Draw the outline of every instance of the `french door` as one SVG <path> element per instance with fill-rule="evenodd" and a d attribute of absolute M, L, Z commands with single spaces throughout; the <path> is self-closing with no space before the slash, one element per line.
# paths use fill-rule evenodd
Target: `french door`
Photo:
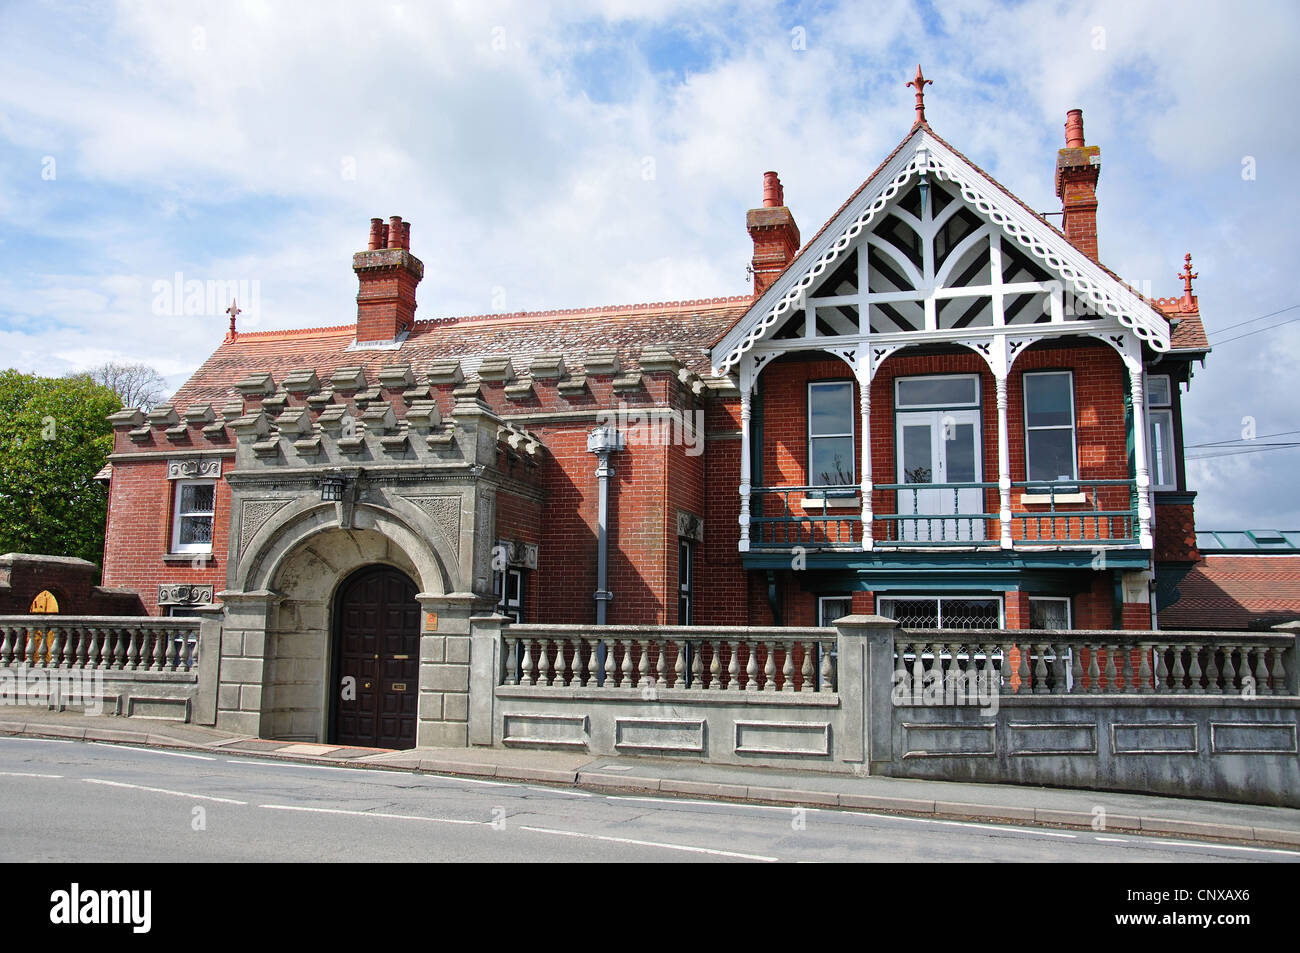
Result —
<path fill-rule="evenodd" d="M 983 519 L 971 519 L 969 515 L 983 513 L 983 490 L 977 487 L 953 488 L 941 484 L 976 483 L 982 470 L 978 410 L 898 411 L 896 436 L 898 483 L 916 485 L 899 491 L 897 512 L 902 514 L 899 537 L 904 541 L 929 542 L 952 542 L 981 540 L 986 537 Z"/>

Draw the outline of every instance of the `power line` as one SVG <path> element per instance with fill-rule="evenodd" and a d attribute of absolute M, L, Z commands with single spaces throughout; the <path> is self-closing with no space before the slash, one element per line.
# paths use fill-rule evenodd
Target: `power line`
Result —
<path fill-rule="evenodd" d="M 1253 447 L 1227 448 L 1215 452 L 1187 455 L 1186 460 L 1199 460 L 1261 452 L 1273 450 L 1294 449 L 1300 446 L 1300 442 L 1292 443 L 1272 444 Z"/>
<path fill-rule="evenodd" d="M 1257 436 L 1253 438 L 1246 438 L 1244 437 L 1218 441 L 1195 444 L 1185 445 L 1185 449 L 1193 449 L 1218 446 L 1236 443 L 1247 440 L 1259 440 L 1268 439 L 1276 437 L 1300 434 L 1300 430 L 1293 430 L 1295 431 L 1281 432 Z"/>
<path fill-rule="evenodd" d="M 1224 340 L 1211 342 L 1215 347 L 1238 340 L 1256 334 L 1275 329 L 1300 320 L 1300 315 L 1274 325 L 1268 326 L 1243 333 Z"/>
<path fill-rule="evenodd" d="M 1221 334 L 1229 330 L 1244 326 L 1266 318 L 1275 316 L 1300 307 L 1300 303 L 1238 323 L 1221 328 L 1215 330 L 1214 334 Z"/>

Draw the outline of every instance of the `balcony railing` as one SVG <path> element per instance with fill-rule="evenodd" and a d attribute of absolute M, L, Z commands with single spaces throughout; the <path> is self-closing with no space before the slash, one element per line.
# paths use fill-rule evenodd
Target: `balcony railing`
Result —
<path fill-rule="evenodd" d="M 877 548 L 1000 546 L 1004 537 L 1009 537 L 1013 546 L 1133 546 L 1139 543 L 1139 524 L 1134 480 L 1079 480 L 1051 482 L 1034 481 L 1012 482 L 1008 526 L 1001 526 L 999 484 L 991 482 L 876 484 L 872 489 L 872 543 Z M 752 549 L 827 548 L 859 548 L 862 542 L 861 499 L 856 487 L 790 486 L 752 488 L 750 502 L 750 545 Z"/>

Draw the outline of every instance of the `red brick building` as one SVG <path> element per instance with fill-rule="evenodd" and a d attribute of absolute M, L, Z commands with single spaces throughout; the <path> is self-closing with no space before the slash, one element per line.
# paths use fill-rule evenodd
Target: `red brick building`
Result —
<path fill-rule="evenodd" d="M 1100 148 L 1085 144 L 1080 113 L 1072 110 L 1054 170 L 1063 228 L 1030 209 L 930 129 L 921 105 L 905 139 L 804 245 L 775 172 L 764 176 L 762 206 L 747 213 L 754 249 L 754 294 L 694 301 L 471 317 L 415 314 L 423 265 L 411 252 L 411 223 L 372 219 L 367 249 L 353 256 L 360 287 L 355 325 L 246 334 L 235 330 L 165 407 L 117 415 L 103 583 L 139 592 L 152 614 L 185 614 L 201 603 L 223 603 L 229 627 L 266 642 L 266 669 L 235 679 L 223 708 L 262 708 L 262 733 L 277 737 L 353 737 L 324 688 L 352 656 L 409 658 L 356 634 L 370 624 L 397 638 L 418 591 L 428 621 L 491 606 L 527 622 L 594 622 L 662 624 L 823 624 L 851 610 L 880 612 L 919 627 L 1152 628 L 1156 577 L 1187 572 L 1197 557 L 1182 451 L 1179 396 L 1208 350 L 1187 264 L 1181 297 L 1146 298 L 1099 263 L 1096 219 Z M 600 467 L 607 475 L 608 578 L 600 585 Z M 606 431 L 606 454 L 592 452 L 593 431 Z"/>

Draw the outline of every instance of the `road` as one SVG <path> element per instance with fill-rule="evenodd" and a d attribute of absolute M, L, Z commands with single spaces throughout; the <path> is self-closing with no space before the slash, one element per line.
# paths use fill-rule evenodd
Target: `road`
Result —
<path fill-rule="evenodd" d="M 109 862 L 326 862 L 330 861 L 509 862 L 794 862 L 863 861 L 932 862 L 1047 861 L 1080 862 L 1298 862 L 1300 852 L 1113 833 L 1056 830 L 834 810 L 799 809 L 639 796 L 610 796 L 561 788 L 386 771 L 293 764 L 240 755 L 186 753 L 82 742 L 0 738 L 0 861 Z"/>

